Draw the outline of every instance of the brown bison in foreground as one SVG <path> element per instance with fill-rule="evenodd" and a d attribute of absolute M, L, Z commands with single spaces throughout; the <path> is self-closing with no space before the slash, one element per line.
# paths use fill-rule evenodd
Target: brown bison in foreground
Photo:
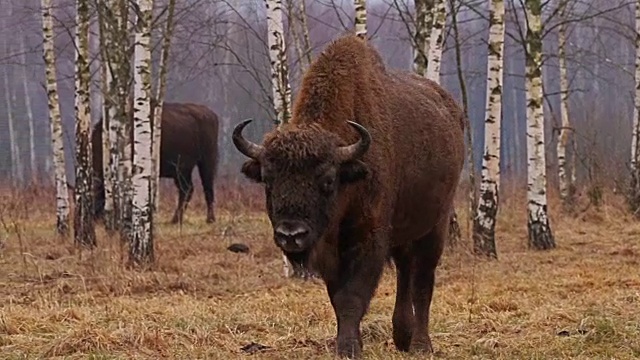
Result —
<path fill-rule="evenodd" d="M 243 138 L 242 131 L 249 121 L 239 124 L 234 131 L 233 140 L 237 149 L 250 158 L 241 168 L 248 178 L 264 183 L 268 215 L 273 226 L 275 242 L 291 260 L 301 262 L 319 272 L 325 282 L 337 319 L 337 350 L 340 355 L 359 356 L 362 350 L 360 324 L 378 284 L 386 259 L 392 258 L 397 268 L 397 295 L 392 319 L 394 344 L 401 351 L 417 350 L 432 351 L 428 328 L 435 273 L 448 234 L 449 216 L 464 160 L 463 113 L 452 97 L 436 83 L 409 73 L 387 70 L 375 49 L 355 36 L 346 36 L 330 44 L 310 67 L 304 77 L 289 123 L 267 134 L 261 146 Z"/>
<path fill-rule="evenodd" d="M 163 103 L 160 151 L 160 177 L 173 178 L 179 193 L 179 202 L 172 219 L 172 223 L 182 222 L 184 211 L 193 193 L 192 170 L 197 165 L 203 188 L 207 207 L 206 222 L 215 222 L 214 205 L 214 179 L 217 167 L 218 151 L 218 116 L 208 108 L 202 105 L 189 103 Z M 102 133 L 102 121 L 98 121 L 92 132 L 92 138 L 93 166 L 97 184 L 95 188 L 95 215 L 99 217 L 104 209 L 105 198 L 103 170 Z"/>

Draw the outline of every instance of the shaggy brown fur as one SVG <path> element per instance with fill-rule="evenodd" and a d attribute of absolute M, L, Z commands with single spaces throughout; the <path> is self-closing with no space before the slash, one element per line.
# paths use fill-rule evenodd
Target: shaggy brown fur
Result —
<path fill-rule="evenodd" d="M 448 218 L 464 160 L 463 113 L 452 97 L 436 83 L 406 72 L 387 70 L 373 47 L 355 36 L 345 36 L 330 44 L 310 67 L 304 77 L 294 108 L 291 122 L 267 134 L 259 155 L 245 163 L 242 170 L 247 177 L 265 183 L 269 216 L 274 227 L 284 220 L 293 220 L 306 225 L 293 234 L 305 250 L 286 253 L 292 260 L 301 261 L 317 270 L 324 279 L 338 321 L 337 350 L 340 355 L 359 356 L 362 348 L 360 322 L 375 291 L 386 259 L 391 256 L 397 268 L 397 291 L 393 322 L 393 338 L 397 348 L 406 352 L 410 349 L 432 351 L 431 341 L 428 333 L 429 311 L 437 267 L 448 232 Z M 371 146 L 363 157 L 342 163 L 336 161 L 335 148 L 358 142 L 358 136 L 348 119 L 360 124 L 368 130 L 372 139 Z"/>
<path fill-rule="evenodd" d="M 215 222 L 214 205 L 214 179 L 216 174 L 218 158 L 218 115 L 205 106 L 191 103 L 172 103 L 164 102 L 162 116 L 160 177 L 174 179 L 175 184 L 179 191 L 179 202 L 172 219 L 173 223 L 182 222 L 184 211 L 193 193 L 192 170 L 197 165 L 201 180 L 207 206 L 207 222 Z M 100 215 L 104 209 L 104 202 L 105 196 L 103 184 L 102 149 L 102 121 L 98 121 L 94 127 L 92 134 L 93 164 L 96 181 L 96 216 Z"/>

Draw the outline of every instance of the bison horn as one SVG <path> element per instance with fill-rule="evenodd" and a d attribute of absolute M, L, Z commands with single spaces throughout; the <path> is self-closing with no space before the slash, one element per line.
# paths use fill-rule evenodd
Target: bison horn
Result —
<path fill-rule="evenodd" d="M 239 151 L 243 154 L 253 159 L 257 159 L 263 151 L 263 147 L 252 142 L 244 138 L 242 134 L 243 129 L 254 119 L 247 119 L 237 125 L 234 129 L 232 137 L 234 144 Z"/>
<path fill-rule="evenodd" d="M 340 162 L 350 161 L 358 158 L 365 154 L 369 147 L 371 143 L 371 136 L 366 128 L 357 123 L 350 121 L 346 121 L 359 133 L 360 139 L 354 144 L 338 148 L 336 151 L 336 155 Z"/>

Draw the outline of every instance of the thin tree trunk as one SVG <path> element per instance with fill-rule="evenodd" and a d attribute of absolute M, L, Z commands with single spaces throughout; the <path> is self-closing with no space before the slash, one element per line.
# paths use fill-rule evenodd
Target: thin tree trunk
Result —
<path fill-rule="evenodd" d="M 452 29 L 454 36 L 454 44 L 456 63 L 456 71 L 460 88 L 463 108 L 465 116 L 465 123 L 467 143 L 467 153 L 468 171 L 469 191 L 468 195 L 469 203 L 467 222 L 468 236 L 471 237 L 471 225 L 475 218 L 477 205 L 476 197 L 475 178 L 475 165 L 473 143 L 473 130 L 470 123 L 468 113 L 469 104 L 467 90 L 463 69 L 461 43 L 457 20 L 458 8 L 457 9 L 455 0 L 450 0 L 450 8 L 452 16 Z M 450 232 L 449 241 L 450 245 L 455 246 L 457 240 L 461 238 L 461 230 L 455 231 L 460 228 L 457 221 L 457 217 L 454 209 L 450 222 L 450 228 L 454 230 Z"/>
<path fill-rule="evenodd" d="M 311 64 L 312 60 L 312 51 L 311 47 L 310 34 L 308 24 L 308 19 L 306 11 L 306 0 L 299 0 L 300 2 L 299 14 L 300 18 L 300 24 L 302 29 L 302 33 L 303 47 L 304 51 L 303 58 L 305 59 L 305 63 L 303 68 L 305 69 Z"/>
<path fill-rule="evenodd" d="M 446 0 L 437 0 L 434 10 L 433 21 L 433 25 L 431 29 L 429 45 L 429 51 L 428 55 L 426 76 L 427 78 L 440 83 L 439 79 L 440 75 L 441 61 L 444 42 L 444 29 L 446 22 Z"/>
<path fill-rule="evenodd" d="M 135 34 L 134 55 L 134 101 L 133 112 L 134 116 L 133 153 L 133 162 L 135 166 L 132 177 L 133 191 L 132 222 L 133 228 L 130 249 L 130 260 L 132 264 L 146 266 L 153 263 L 154 259 L 152 224 L 152 216 L 153 206 L 151 196 L 151 186 L 153 173 L 152 146 L 152 131 L 151 118 L 152 114 L 151 101 L 152 96 L 151 75 L 151 28 L 153 4 L 153 0 L 137 0 L 139 12 Z"/>
<path fill-rule="evenodd" d="M 111 130 L 116 123 L 117 125 L 114 99 L 117 94 L 113 91 L 114 81 L 115 81 L 112 70 L 115 62 L 109 59 L 114 57 L 113 52 L 113 40 L 114 36 L 113 32 L 114 26 L 111 25 L 112 17 L 108 17 L 106 13 L 112 11 L 113 7 L 113 1 L 108 1 L 105 3 L 99 3 L 100 8 L 98 12 L 99 18 L 100 50 L 101 62 L 100 61 L 101 81 L 101 89 L 103 97 L 102 116 L 102 152 L 103 164 L 102 168 L 103 176 L 102 180 L 105 198 L 104 211 L 105 227 L 108 232 L 112 232 L 116 229 L 117 223 L 116 216 L 117 168 L 113 165 L 117 163 L 117 158 L 114 158 L 113 149 L 117 147 L 117 133 L 112 135 Z"/>
<path fill-rule="evenodd" d="M 55 63 L 54 40 L 51 0 L 42 0 L 43 44 L 43 56 L 45 65 L 46 85 L 50 123 L 51 125 L 51 134 L 54 168 L 54 177 L 56 192 L 56 231 L 58 235 L 67 236 L 69 232 L 69 198 L 67 186 L 62 125 L 57 85 L 57 81 Z"/>
<path fill-rule="evenodd" d="M 366 0 L 354 0 L 355 10 L 355 33 L 358 37 L 365 38 L 367 37 L 367 21 Z"/>
<path fill-rule="evenodd" d="M 414 72 L 421 76 L 425 75 L 428 63 L 428 56 L 430 45 L 430 35 L 433 23 L 433 0 L 415 0 L 415 22 L 413 68 Z"/>
<path fill-rule="evenodd" d="M 9 144 L 11 172 L 11 183 L 14 187 L 22 183 L 20 176 L 21 159 L 18 141 L 17 130 L 15 126 L 15 122 L 13 105 L 15 102 L 15 94 L 13 90 L 13 70 L 11 65 L 4 65 L 4 88 L 6 107 L 6 117 L 8 125 L 9 137 Z M 11 49 L 6 36 L 3 36 L 3 43 L 5 54 L 10 54 Z M 7 19 L 12 16 L 13 11 L 11 1 L 7 7 Z M 7 27 L 7 20 L 2 22 L 3 26 Z"/>
<path fill-rule="evenodd" d="M 477 216 L 474 222 L 474 250 L 476 254 L 497 258 L 495 238 L 495 227 L 499 204 L 500 162 L 502 105 L 504 37 L 505 33 L 504 18 L 505 13 L 504 0 L 491 0 L 489 18 L 489 34 L 486 105 L 485 122 L 484 152 L 482 168 L 482 179 L 480 189 L 479 205 L 477 209 Z"/>
<path fill-rule="evenodd" d="M 118 30 L 113 34 L 117 34 L 117 47 L 115 52 L 118 56 L 117 69 L 118 87 L 118 118 L 120 123 L 119 146 L 117 150 L 119 154 L 118 169 L 119 200 L 120 204 L 119 215 L 121 242 L 132 243 L 132 199 L 133 195 L 132 178 L 132 155 L 133 149 L 132 140 L 132 122 L 130 90 L 131 71 L 130 40 L 128 22 L 129 11 L 128 6 L 128 0 L 118 0 L 116 17 Z"/>
<path fill-rule="evenodd" d="M 527 33 L 526 89 L 527 93 L 527 121 L 528 183 L 528 222 L 529 244 L 531 248 L 543 250 L 555 248 L 555 242 L 550 225 L 547 210 L 545 143 L 544 134 L 544 115 L 542 77 L 542 39 L 541 4 L 540 0 L 526 0 L 525 4 L 529 27 Z"/>
<path fill-rule="evenodd" d="M 299 79 L 302 79 L 304 72 L 305 67 L 303 66 L 304 58 L 304 52 L 302 46 L 302 42 L 297 28 L 298 22 L 296 11 L 295 0 L 287 0 L 287 7 L 288 29 L 294 45 L 294 49 L 296 53 L 298 64 L 298 73 Z"/>
<path fill-rule="evenodd" d="M 636 217 L 640 217 L 640 133 L 640 36 L 636 35 L 635 44 L 636 48 L 635 71 L 635 103 L 633 115 L 633 119 L 631 155 L 631 160 L 630 165 L 631 169 L 631 180 L 630 187 L 627 199 L 630 210 Z M 636 0 L 636 32 L 639 33 L 640 29 L 640 0 Z"/>
<path fill-rule="evenodd" d="M 37 173 L 38 171 L 37 166 L 35 145 L 34 122 L 30 92 L 28 86 L 28 77 L 26 69 L 27 66 L 26 55 L 25 36 L 21 36 L 20 50 L 23 64 L 22 69 L 22 81 L 24 94 L 25 108 L 28 123 L 29 141 L 30 171 L 31 182 L 35 183 L 37 179 Z"/>
<path fill-rule="evenodd" d="M 90 100 L 89 29 L 89 0 L 77 0 L 76 46 L 75 103 L 76 131 L 76 173 L 74 231 L 75 244 L 92 247 L 96 245 L 95 231 L 93 217 L 92 170 L 90 132 L 91 115 Z"/>
<path fill-rule="evenodd" d="M 560 105 L 561 119 L 561 127 L 557 145 L 558 166 L 559 188 L 561 198 L 566 206 L 572 204 L 573 190 L 572 178 L 567 170 L 567 161 L 566 156 L 569 139 L 571 125 L 569 119 L 569 113 L 568 109 L 569 103 L 569 96 L 568 79 L 566 63 L 566 25 L 563 18 L 559 28 L 559 32 L 558 36 L 559 42 L 559 60 L 560 82 L 561 101 Z"/>
<path fill-rule="evenodd" d="M 9 79 L 11 71 L 5 70 L 4 77 L 4 87 L 6 106 L 6 118 L 8 123 L 9 139 L 11 170 L 11 181 L 13 186 L 17 186 L 19 177 L 18 164 L 20 160 L 18 152 L 17 139 L 14 123 L 13 110 L 12 105 L 13 101 L 11 97 L 12 89 Z"/>
<path fill-rule="evenodd" d="M 168 71 L 168 62 L 174 23 L 174 16 L 176 0 L 169 0 L 168 7 L 168 11 L 166 28 L 164 33 L 160 65 L 160 75 L 155 102 L 153 109 L 153 135 L 152 144 L 153 174 L 152 178 L 151 191 L 153 210 L 153 215 L 157 212 L 159 207 L 160 191 L 160 165 L 161 161 L 160 157 L 161 141 L 161 127 L 162 111 L 166 89 L 166 79 Z"/>

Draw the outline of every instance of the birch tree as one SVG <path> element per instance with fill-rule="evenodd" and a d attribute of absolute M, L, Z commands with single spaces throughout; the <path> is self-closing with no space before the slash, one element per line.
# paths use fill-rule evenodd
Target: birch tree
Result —
<path fill-rule="evenodd" d="M 558 55 L 560 78 L 560 90 L 561 100 L 560 104 L 561 126 L 560 132 L 557 144 L 558 168 L 558 174 L 560 195 L 565 205 L 569 205 L 572 201 L 573 191 L 572 175 L 567 171 L 567 160 L 566 156 L 571 126 L 569 119 L 569 84 L 567 72 L 566 57 L 566 23 L 564 20 L 564 8 L 561 15 L 561 23 L 559 24 L 558 39 Z M 560 6 L 566 6 L 566 4 Z"/>
<path fill-rule="evenodd" d="M 128 22 L 129 11 L 128 6 L 129 0 L 117 0 L 113 23 L 118 29 L 112 33 L 116 36 L 114 40 L 115 45 L 113 53 L 118 57 L 113 63 L 117 63 L 117 67 L 112 69 L 113 73 L 117 75 L 117 101 L 118 131 L 117 136 L 119 143 L 117 148 L 112 150 L 118 152 L 117 171 L 117 189 L 116 197 L 119 207 L 117 211 L 121 240 L 128 243 L 132 242 L 132 200 L 133 196 L 132 175 L 132 155 L 133 151 L 132 136 L 130 85 L 131 76 L 130 47 L 130 40 Z"/>
<path fill-rule="evenodd" d="M 76 171 L 74 233 L 74 239 L 76 244 L 87 246 L 95 246 L 96 242 L 93 218 L 92 170 L 90 132 L 91 113 L 90 104 L 90 91 L 89 36 L 89 0 L 77 0 L 76 4 L 77 8 L 75 43 L 76 47 L 75 56 L 76 69 L 75 76 L 75 111 L 76 125 L 75 129 L 76 137 Z"/>
<path fill-rule="evenodd" d="M 20 152 L 18 144 L 17 131 L 15 121 L 13 105 L 15 102 L 13 97 L 15 96 L 14 90 L 12 84 L 12 74 L 13 76 L 12 66 L 6 64 L 4 67 L 3 89 L 6 113 L 6 117 L 9 135 L 9 146 L 11 183 L 13 187 L 19 183 L 20 173 Z M 6 28 L 8 24 L 7 18 L 12 16 L 12 5 L 10 1 L 7 7 L 8 7 L 7 15 L 2 22 L 2 26 Z M 6 36 L 3 39 L 3 49 L 6 54 L 11 54 L 11 48 Z"/>
<path fill-rule="evenodd" d="M 312 61 L 311 54 L 311 50 L 306 10 L 305 0 L 300 0 L 299 6 L 296 6 L 296 0 L 289 0 L 287 8 L 287 16 L 289 20 L 289 32 L 292 38 L 298 61 L 298 70 L 299 78 L 301 79 L 306 69 Z"/>
<path fill-rule="evenodd" d="M 11 168 L 11 175 L 12 185 L 15 186 L 18 184 L 19 174 L 19 165 L 20 160 L 17 139 L 13 109 L 12 88 L 10 78 L 11 71 L 5 71 L 4 78 L 4 89 L 5 99 L 6 117 L 8 125 Z M 5 50 L 6 48 L 6 39 L 5 41 Z"/>
<path fill-rule="evenodd" d="M 29 158 L 31 181 L 35 182 L 38 170 L 37 166 L 35 145 L 34 120 L 30 92 L 28 86 L 27 64 L 26 53 L 26 48 L 25 44 L 26 40 L 26 36 L 21 36 L 20 47 L 21 59 L 23 64 L 21 73 L 22 77 L 23 92 L 29 137 Z"/>
<path fill-rule="evenodd" d="M 51 0 L 42 0 L 41 4 L 42 8 L 43 50 L 43 56 L 45 67 L 46 86 L 48 105 L 48 114 L 50 121 L 54 171 L 54 175 L 56 194 L 56 233 L 62 236 L 67 236 L 69 231 L 69 203 L 66 174 L 62 125 L 58 92 L 55 62 L 53 22 L 52 17 Z"/>
<path fill-rule="evenodd" d="M 503 75 L 504 64 L 503 60 L 505 31 L 504 21 L 505 13 L 504 0 L 491 0 L 489 14 L 489 34 L 485 123 L 484 150 L 482 162 L 482 176 L 479 201 L 477 211 L 477 216 L 474 220 L 473 236 L 475 253 L 497 258 L 495 239 L 495 227 L 499 204 L 500 160 Z"/>
<path fill-rule="evenodd" d="M 103 96 L 102 117 L 102 128 L 103 182 L 105 197 L 104 214 L 106 230 L 110 232 L 116 229 L 117 223 L 116 214 L 117 204 L 116 200 L 117 186 L 117 168 L 118 154 L 117 150 L 118 146 L 118 127 L 116 102 L 114 100 L 117 96 L 117 89 L 116 78 L 113 74 L 113 69 L 117 69 L 117 61 L 110 60 L 115 58 L 113 48 L 114 30 L 118 27 L 113 25 L 112 21 L 117 21 L 107 14 L 113 14 L 114 0 L 108 0 L 98 3 L 99 29 L 100 33 L 101 83 Z"/>
<path fill-rule="evenodd" d="M 174 16 L 176 0 L 169 0 L 168 7 L 168 11 L 166 28 L 164 32 L 162 50 L 160 64 L 160 70 L 159 83 L 157 87 L 157 92 L 152 116 L 153 120 L 152 156 L 153 162 L 153 171 L 151 188 L 151 192 L 153 208 L 153 214 L 157 211 L 159 202 L 160 192 L 159 182 L 160 172 L 161 125 L 162 110 L 166 88 L 166 79 L 168 71 L 168 61 L 171 43 L 171 38 L 173 31 Z"/>
<path fill-rule="evenodd" d="M 526 64 L 527 129 L 528 179 L 528 232 L 529 244 L 531 248 L 543 250 L 556 247 L 548 216 L 546 185 L 546 167 L 544 129 L 544 116 L 542 78 L 542 43 L 541 0 L 526 0 L 525 4 L 528 27 L 526 38 L 526 47 L 527 51 Z"/>
<path fill-rule="evenodd" d="M 635 20 L 636 31 L 635 38 L 636 53 L 635 60 L 635 104 L 633 114 L 633 121 L 631 155 L 631 182 L 629 192 L 627 199 L 630 209 L 636 217 L 640 217 L 640 150 L 638 145 L 640 136 L 640 0 L 637 0 L 635 4 L 636 9 Z"/>
<path fill-rule="evenodd" d="M 430 35 L 433 23 L 433 0 L 415 0 L 415 17 L 414 21 L 415 25 L 414 40 L 414 54 L 413 69 L 418 75 L 423 76 L 425 75 L 428 63 L 428 56 L 430 44 Z"/>
<path fill-rule="evenodd" d="M 433 24 L 431 29 L 429 45 L 429 50 L 427 58 L 427 64 L 426 77 L 439 83 L 441 63 L 444 41 L 444 33 L 443 33 L 446 22 L 446 0 L 436 0 L 433 18 Z"/>
<path fill-rule="evenodd" d="M 355 10 L 355 34 L 359 37 L 366 38 L 367 34 L 367 21 L 366 4 L 366 0 L 354 0 Z"/>
<path fill-rule="evenodd" d="M 152 96 L 151 89 L 151 28 L 153 4 L 153 0 L 136 0 L 139 11 L 135 33 L 134 52 L 134 103 L 133 108 L 134 122 L 133 145 L 133 164 L 135 164 L 132 175 L 133 194 L 132 203 L 132 237 L 130 247 L 130 262 L 137 265 L 147 265 L 153 263 L 154 259 L 152 228 L 152 216 L 153 206 L 151 196 L 151 187 L 153 172 L 152 147 L 152 131 L 151 118 L 152 114 L 151 101 Z"/>
<path fill-rule="evenodd" d="M 282 0 L 265 0 L 267 11 L 267 21 L 268 41 L 271 72 L 273 105 L 276 116 L 276 122 L 279 124 L 287 123 L 291 116 L 291 90 L 288 78 L 288 66 L 284 38 L 283 23 L 282 21 L 283 17 Z"/>

